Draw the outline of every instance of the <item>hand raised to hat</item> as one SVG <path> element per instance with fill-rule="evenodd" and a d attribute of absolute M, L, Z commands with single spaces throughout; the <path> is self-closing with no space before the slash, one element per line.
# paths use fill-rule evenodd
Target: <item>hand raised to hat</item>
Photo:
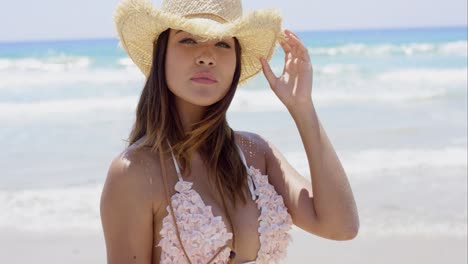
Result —
<path fill-rule="evenodd" d="M 263 72 L 271 88 L 281 101 L 288 109 L 289 111 L 293 110 L 297 107 L 312 103 L 312 87 L 313 71 L 307 48 L 303 44 L 297 35 L 288 30 L 284 30 L 288 40 L 284 42 L 279 42 L 285 53 L 285 62 L 282 75 L 278 77 L 274 74 L 268 62 L 263 58 L 260 59 Z"/>

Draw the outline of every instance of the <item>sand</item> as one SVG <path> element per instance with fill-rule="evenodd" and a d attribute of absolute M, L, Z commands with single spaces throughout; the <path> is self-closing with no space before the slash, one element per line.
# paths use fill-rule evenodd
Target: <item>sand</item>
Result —
<path fill-rule="evenodd" d="M 415 264 L 419 263 L 430 264 L 467 264 L 467 237 L 448 237 L 402 236 L 379 237 L 359 236 L 352 240 L 344 241 L 334 241 L 318 237 L 299 230 L 293 230 L 291 233 L 293 237 L 293 242 L 289 248 L 287 259 L 283 263 L 308 263 L 335 264 L 339 263 L 354 264 L 370 263 L 375 264 L 397 263 L 401 264 L 408 263 Z M 90 234 L 86 232 L 75 232 L 78 234 L 48 233 L 43 233 L 7 230 L 1 230 L 0 235 L 0 258 L 2 263 L 14 264 L 25 263 L 63 264 L 106 263 L 105 246 L 102 234 Z"/>

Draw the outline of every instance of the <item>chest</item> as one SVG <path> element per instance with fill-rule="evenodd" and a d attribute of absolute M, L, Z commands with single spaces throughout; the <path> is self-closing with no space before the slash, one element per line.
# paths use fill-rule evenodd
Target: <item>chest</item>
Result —
<path fill-rule="evenodd" d="M 225 198 L 226 205 L 228 212 L 224 211 L 221 195 L 216 189 L 206 176 L 198 176 L 198 178 L 193 177 L 186 178 L 191 180 L 191 187 L 189 191 L 190 195 L 185 197 L 187 199 L 179 199 L 180 201 L 185 200 L 193 202 L 190 197 L 194 197 L 199 200 L 193 204 L 197 204 L 198 209 L 202 210 L 206 209 L 211 212 L 202 218 L 221 218 L 222 225 L 227 233 L 232 233 L 235 240 L 235 245 L 232 239 L 228 240 L 226 244 L 236 252 L 236 259 L 235 263 L 240 263 L 255 260 L 260 249 L 260 234 L 258 231 L 260 224 L 259 220 L 260 214 L 260 208 L 256 201 L 252 199 L 251 194 L 248 188 L 244 190 L 246 202 L 238 200 L 235 207 L 229 200 Z M 154 237 L 156 238 L 155 244 L 157 245 L 161 238 L 162 223 L 164 218 L 170 217 L 170 213 L 166 210 L 159 210 L 157 215 L 155 215 Z M 158 260 L 161 252 L 157 251 L 155 254 Z M 227 213 L 229 213 L 232 226 L 229 220 Z M 160 247 L 156 247 L 155 250 L 160 250 Z M 206 175 L 203 172 L 198 175 Z M 196 173 L 197 169 L 192 172 Z M 176 181 L 173 186 L 177 184 Z"/>
<path fill-rule="evenodd" d="M 256 259 L 260 246 L 260 234 L 258 231 L 260 224 L 259 220 L 261 207 L 260 209 L 256 201 L 252 200 L 249 190 L 244 190 L 246 202 L 238 201 L 235 208 L 233 204 L 226 200 L 226 205 L 229 211 L 232 226 L 222 204 L 221 198 L 216 195 L 212 196 L 211 195 L 203 197 L 205 204 L 211 207 L 214 216 L 220 216 L 225 224 L 226 230 L 234 236 L 235 244 L 233 244 L 233 240 L 227 241 L 230 248 L 235 250 L 236 254 L 236 260 L 243 262 Z"/>
<path fill-rule="evenodd" d="M 276 259 L 283 255 L 289 239 L 288 231 L 292 222 L 281 198 L 275 191 L 273 186 L 268 183 L 268 177 L 253 167 L 249 167 L 247 181 L 252 184 L 246 184 L 243 191 L 246 198 L 245 203 L 238 200 L 235 207 L 230 203 L 229 199 L 225 199 L 227 212 L 224 208 L 220 192 L 213 185 L 209 179 L 205 177 L 206 171 L 195 168 L 191 173 L 197 177 L 186 177 L 170 182 L 167 186 L 173 186 L 169 197 L 175 217 L 172 217 L 170 206 L 165 205 L 162 210 L 157 210 L 154 229 L 155 247 L 154 259 L 161 259 L 161 263 L 168 263 L 168 259 L 181 258 L 186 255 L 197 263 L 208 263 L 208 257 L 213 256 L 220 263 L 224 263 L 228 259 L 231 248 L 237 253 L 233 263 L 244 263 L 256 260 L 260 263 L 270 263 L 270 259 Z M 176 219 L 178 230 L 174 227 L 174 219 Z M 183 252 L 185 247 L 187 255 Z M 184 247 L 180 248 L 181 242 Z"/>

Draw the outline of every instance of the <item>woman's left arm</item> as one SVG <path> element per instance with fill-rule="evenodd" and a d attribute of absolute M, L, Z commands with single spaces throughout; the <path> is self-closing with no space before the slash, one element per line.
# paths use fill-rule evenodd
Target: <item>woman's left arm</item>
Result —
<path fill-rule="evenodd" d="M 335 240 L 345 240 L 354 238 L 358 234 L 359 224 L 359 218 L 352 191 L 345 172 L 337 155 L 318 118 L 312 99 L 312 67 L 307 49 L 296 35 L 290 31 L 286 29 L 287 41 L 280 43 L 285 53 L 285 65 L 283 73 L 280 77 L 276 77 L 265 60 L 261 59 L 264 73 L 273 91 L 287 108 L 294 120 L 302 140 L 308 160 L 312 184 L 303 178 L 286 160 L 273 145 L 265 141 L 266 145 L 265 151 L 268 174 L 281 193 L 296 225 L 309 232 Z"/>

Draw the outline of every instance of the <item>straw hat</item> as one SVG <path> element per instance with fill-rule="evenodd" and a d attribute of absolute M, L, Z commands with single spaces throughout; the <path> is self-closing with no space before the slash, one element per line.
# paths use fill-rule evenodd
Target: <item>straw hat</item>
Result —
<path fill-rule="evenodd" d="M 144 74 L 148 78 L 151 69 L 153 48 L 153 44 L 161 32 L 169 28 L 182 30 L 201 37 L 202 40 L 219 39 L 235 36 L 239 40 L 242 51 L 241 61 L 242 69 L 239 84 L 242 84 L 261 71 L 260 56 L 270 60 L 276 47 L 277 42 L 286 38 L 281 28 L 282 18 L 278 11 L 270 9 L 254 11 L 243 16 L 241 0 L 163 0 L 162 6 L 158 9 L 153 6 L 150 0 L 123 0 L 118 5 L 114 13 L 114 20 L 119 38 L 119 44 L 128 54 L 132 60 Z"/>

